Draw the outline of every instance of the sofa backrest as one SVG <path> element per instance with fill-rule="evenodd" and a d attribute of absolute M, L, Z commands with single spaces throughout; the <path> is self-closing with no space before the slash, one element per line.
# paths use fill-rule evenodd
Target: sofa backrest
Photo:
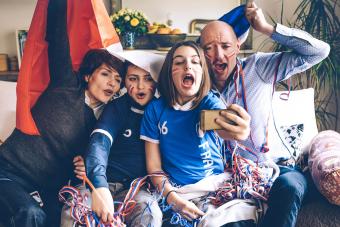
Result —
<path fill-rule="evenodd" d="M 280 95 L 288 92 L 275 92 L 273 97 L 272 112 L 268 127 L 268 138 L 270 151 L 267 153 L 272 159 L 276 160 L 280 157 L 290 158 L 292 154 L 296 153 L 296 158 L 302 152 L 308 152 L 310 143 L 314 136 L 316 136 L 318 132 L 315 115 L 314 102 L 314 89 L 312 88 L 293 91 L 291 91 L 288 100 L 284 100 L 280 98 Z"/>
<path fill-rule="evenodd" d="M 300 150 L 305 151 L 309 151 L 309 144 L 312 139 L 318 132 L 316 124 L 314 106 L 314 90 L 312 88 L 295 91 L 291 91 L 289 98 L 287 101 L 280 99 L 280 95 L 285 92 L 275 92 L 273 99 L 273 109 L 268 127 L 268 138 L 270 151 L 267 153 L 269 157 L 276 160 L 280 157 L 290 158 L 294 150 L 289 142 L 291 139 L 285 132 L 288 126 L 303 124 L 303 129 L 301 133 L 301 137 L 295 139 L 297 140 L 301 139 L 299 146 L 301 149 L 299 150 L 297 156 L 300 152 Z M 0 81 L 0 140 L 3 141 L 8 137 L 15 127 L 16 112 L 15 114 L 16 106 L 16 83 L 12 82 Z"/>
<path fill-rule="evenodd" d="M 0 81 L 0 140 L 3 141 L 8 137 L 15 127 L 16 115 L 16 83 L 14 82 Z"/>

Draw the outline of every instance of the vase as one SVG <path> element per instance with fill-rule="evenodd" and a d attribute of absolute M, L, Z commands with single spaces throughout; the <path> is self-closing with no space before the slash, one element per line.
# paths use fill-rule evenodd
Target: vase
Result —
<path fill-rule="evenodd" d="M 123 38 L 124 44 L 125 49 L 134 49 L 135 41 L 136 36 L 134 32 L 132 32 L 128 31 L 123 34 Z"/>

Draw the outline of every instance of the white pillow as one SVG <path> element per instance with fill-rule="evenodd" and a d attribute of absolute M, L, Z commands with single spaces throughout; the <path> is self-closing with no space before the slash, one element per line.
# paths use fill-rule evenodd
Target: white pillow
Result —
<path fill-rule="evenodd" d="M 3 141 L 8 137 L 15 127 L 16 119 L 16 83 L 14 82 L 0 81 L 0 140 Z"/>
<path fill-rule="evenodd" d="M 281 159 L 289 159 L 294 152 L 294 150 L 289 142 L 289 140 L 285 139 L 285 133 L 283 129 L 295 125 L 303 124 L 303 130 L 300 143 L 301 151 L 296 152 L 298 157 L 301 152 L 308 152 L 310 143 L 312 139 L 318 132 L 315 115 L 314 102 L 314 89 L 312 88 L 300 90 L 292 91 L 290 92 L 289 100 L 282 100 L 279 96 L 283 93 L 287 93 L 286 91 L 274 93 L 272 107 L 272 113 L 269 121 L 268 130 L 268 140 L 270 151 L 266 154 L 275 161 L 279 161 Z"/>

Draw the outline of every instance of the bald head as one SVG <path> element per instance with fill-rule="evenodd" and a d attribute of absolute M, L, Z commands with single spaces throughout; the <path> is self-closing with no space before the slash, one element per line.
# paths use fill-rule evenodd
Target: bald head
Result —
<path fill-rule="evenodd" d="M 216 20 L 208 23 L 201 32 L 200 43 L 200 44 L 203 48 L 209 41 L 214 40 L 220 40 L 222 37 L 227 36 L 230 40 L 231 41 L 237 42 L 238 40 L 234 31 L 232 27 L 228 24 L 224 22 Z"/>

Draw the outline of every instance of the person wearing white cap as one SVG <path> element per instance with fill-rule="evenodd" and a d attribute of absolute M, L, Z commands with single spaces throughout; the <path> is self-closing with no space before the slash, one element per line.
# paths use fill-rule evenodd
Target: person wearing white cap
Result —
<path fill-rule="evenodd" d="M 274 27 L 267 22 L 262 12 L 253 1 L 248 1 L 246 6 L 241 6 L 226 14 L 218 20 L 207 24 L 201 33 L 200 42 L 213 73 L 212 77 L 214 86 L 226 103 L 239 105 L 246 109 L 251 117 L 251 132 L 249 138 L 241 143 L 256 154 L 259 162 L 269 158 L 276 162 L 287 160 L 292 156 L 286 151 L 270 151 L 275 155 L 270 157 L 264 154 L 268 150 L 267 131 L 268 121 L 271 110 L 272 95 L 276 83 L 287 79 L 296 74 L 304 71 L 323 60 L 328 56 L 330 49 L 328 44 L 314 38 L 307 33 L 296 29 L 292 29 L 279 24 Z M 297 215 L 307 188 L 307 183 L 305 178 L 299 170 L 285 166 L 280 166 L 280 175 L 274 183 L 269 195 L 268 203 L 269 207 L 262 222 L 261 226 L 295 226 Z M 236 55 L 240 53 L 240 46 L 245 39 L 250 24 L 257 31 L 269 37 L 276 42 L 292 50 L 286 52 L 264 53 L 256 53 L 244 59 L 239 59 Z M 250 159 L 256 158 L 248 152 L 239 148 L 239 153 L 244 157 Z M 235 148 L 235 143 L 229 143 L 231 149 Z"/>
<path fill-rule="evenodd" d="M 164 60 L 164 56 L 142 51 L 128 51 L 124 52 L 113 53 L 119 58 L 125 61 L 126 71 L 124 81 L 127 93 L 107 104 L 91 135 L 87 153 L 85 157 L 86 173 L 98 193 L 92 193 L 92 209 L 101 220 L 104 223 L 113 221 L 114 208 L 111 193 L 119 193 L 119 197 L 124 197 L 132 181 L 136 178 L 144 176 L 148 173 L 146 171 L 144 141 L 140 140 L 140 126 L 144 111 L 145 106 L 153 99 L 156 89 L 156 84 L 158 79 L 158 75 Z M 109 186 L 114 190 L 110 192 Z"/>

